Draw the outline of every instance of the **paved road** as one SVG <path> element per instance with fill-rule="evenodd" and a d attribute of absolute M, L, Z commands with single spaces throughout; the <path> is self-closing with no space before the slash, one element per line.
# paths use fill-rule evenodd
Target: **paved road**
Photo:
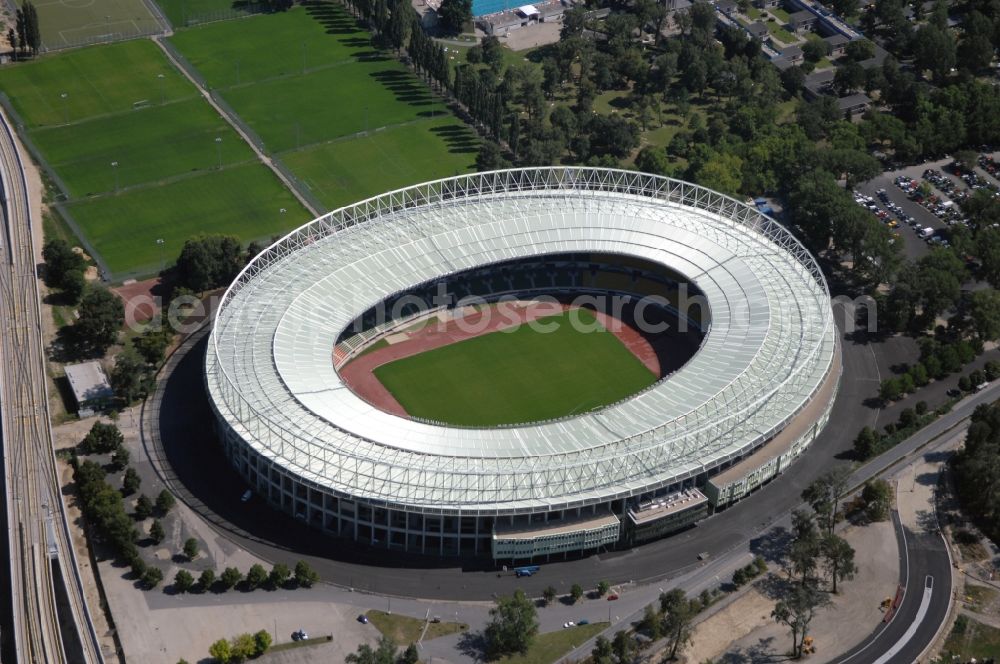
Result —
<path fill-rule="evenodd" d="M 51 436 L 38 292 L 27 188 L 17 147 L 5 116 L 0 129 L 0 171 L 4 200 L 3 212 L 4 228 L 0 238 L 0 319 L 4 322 L 0 338 L 0 404 L 11 577 L 10 593 L 16 661 L 24 663 L 103 662 L 97 636 L 90 618 L 63 509 Z"/>
<path fill-rule="evenodd" d="M 341 545 L 337 540 L 325 537 L 255 501 L 242 505 L 238 499 L 246 487 L 225 461 L 214 437 L 211 412 L 204 396 L 202 373 L 204 340 L 194 340 L 170 361 L 160 388 L 143 410 L 143 444 L 154 465 L 161 467 L 167 485 L 227 537 L 266 560 L 288 562 L 304 556 L 328 582 L 365 591 L 431 599 L 482 600 L 518 587 L 537 597 L 549 583 L 564 592 L 575 582 L 591 588 L 600 580 L 641 584 L 675 578 L 705 565 L 698 555 L 706 551 L 711 559 L 736 550 L 762 551 L 767 545 L 760 533 L 795 504 L 802 489 L 850 449 L 858 424 L 874 424 L 878 412 L 859 405 L 876 391 L 879 377 L 870 346 L 844 341 L 844 376 L 830 425 L 791 471 L 775 479 L 750 498 L 710 518 L 687 532 L 631 550 L 609 552 L 544 567 L 541 574 L 524 580 L 500 574 L 490 562 L 390 556 L 381 551 Z M 837 426 L 836 422 L 852 422 L 850 427 Z"/>

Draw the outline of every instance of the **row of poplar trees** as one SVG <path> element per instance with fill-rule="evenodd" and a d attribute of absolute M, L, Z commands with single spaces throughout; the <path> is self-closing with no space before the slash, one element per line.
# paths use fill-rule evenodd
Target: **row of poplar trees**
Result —
<path fill-rule="evenodd" d="M 26 0 L 22 6 L 17 10 L 15 28 L 11 28 L 8 32 L 8 39 L 14 52 L 23 55 L 28 54 L 37 55 L 41 47 L 41 38 L 37 11 L 31 0 Z"/>

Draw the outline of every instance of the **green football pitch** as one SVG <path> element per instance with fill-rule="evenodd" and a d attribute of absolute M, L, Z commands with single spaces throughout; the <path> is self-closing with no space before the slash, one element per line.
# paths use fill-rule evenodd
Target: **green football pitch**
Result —
<path fill-rule="evenodd" d="M 383 365 L 375 369 L 375 375 L 410 415 L 463 426 L 489 426 L 530 422 L 581 413 L 622 399 L 654 383 L 658 378 L 624 346 L 615 335 L 596 325 L 593 314 L 586 310 L 579 309 L 535 321 L 548 331 L 525 325 L 476 337 Z"/>
<path fill-rule="evenodd" d="M 150 275 L 175 259 L 185 239 L 202 232 L 232 232 L 247 242 L 292 229 L 307 219 L 309 215 L 272 173 L 257 161 L 252 151 L 150 40 L 136 40 L 63 52 L 0 70 L 0 85 L 24 123 L 24 130 L 60 179 L 69 197 L 64 208 L 96 257 L 114 280 Z"/>
<path fill-rule="evenodd" d="M 154 16 L 142 0 L 33 0 L 38 13 L 43 46 L 49 50 L 131 38 L 135 36 L 162 33 L 167 27 L 163 21 Z"/>
<path fill-rule="evenodd" d="M 219 22 L 182 30 L 169 39 L 261 138 L 324 205 L 332 208 L 406 185 L 470 171 L 480 144 L 474 133 L 462 124 L 429 89 L 390 54 L 372 48 L 369 35 L 336 3 L 312 2 L 283 13 L 256 16 L 238 21 Z M 260 48 L 262 43 L 281 43 L 289 46 L 278 50 Z"/>

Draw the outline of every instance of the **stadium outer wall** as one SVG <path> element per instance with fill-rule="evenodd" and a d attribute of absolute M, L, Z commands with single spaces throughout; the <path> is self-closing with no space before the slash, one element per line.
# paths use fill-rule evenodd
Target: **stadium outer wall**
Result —
<path fill-rule="evenodd" d="M 830 329 L 830 350 L 818 380 L 806 399 L 787 412 L 780 424 L 736 453 L 724 455 L 719 462 L 687 468 L 640 490 L 630 487 L 608 491 L 598 500 L 569 495 L 545 499 L 540 506 L 454 506 L 427 504 L 415 505 L 363 496 L 315 481 L 296 471 L 287 460 L 247 439 L 249 429 L 233 417 L 221 397 L 210 345 L 206 377 L 218 433 L 228 459 L 260 497 L 273 506 L 333 536 L 406 552 L 442 556 L 490 556 L 499 561 L 537 560 L 644 542 L 687 527 L 710 513 L 744 497 L 782 471 L 813 442 L 827 421 L 837 392 L 840 374 L 839 345 Z M 614 186 L 631 194 L 635 187 L 624 180 Z M 459 198 L 452 189 L 448 198 L 450 204 Z M 458 182 L 465 176 L 441 182 Z"/>

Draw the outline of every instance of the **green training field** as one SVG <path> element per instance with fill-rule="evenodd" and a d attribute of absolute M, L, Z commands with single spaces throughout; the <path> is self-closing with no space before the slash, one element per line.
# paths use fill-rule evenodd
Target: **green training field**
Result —
<path fill-rule="evenodd" d="M 205 22 L 239 18 L 250 14 L 242 0 L 156 0 L 157 4 L 176 29 Z"/>
<path fill-rule="evenodd" d="M 479 140 L 472 130 L 449 115 L 443 118 L 423 120 L 417 123 L 394 127 L 363 137 L 323 144 L 283 155 L 285 163 L 325 206 L 334 209 L 391 190 L 429 180 L 446 177 L 473 169 Z"/>
<path fill-rule="evenodd" d="M 0 70 L 0 84 L 24 122 L 27 134 L 62 181 L 70 198 L 65 207 L 95 254 L 115 279 L 147 275 L 159 269 L 160 251 L 154 240 L 162 238 L 164 259 L 170 264 L 186 238 L 204 232 L 233 232 L 245 241 L 266 237 L 301 224 L 309 215 L 271 172 L 257 162 L 252 151 L 151 41 L 141 40 L 64 52 Z"/>
<path fill-rule="evenodd" d="M 309 216 L 292 195 L 264 165 L 254 163 L 227 168 L 157 186 L 138 189 L 73 203 L 68 206 L 71 214 L 111 270 L 122 275 L 127 273 L 150 274 L 160 270 L 160 249 L 155 240 L 164 239 L 163 254 L 168 265 L 176 258 L 185 240 L 201 232 L 233 234 L 245 242 L 256 239 L 267 240 L 273 234 L 287 232 L 307 221 Z"/>
<path fill-rule="evenodd" d="M 339 6 L 317 3 L 308 7 L 297 7 L 284 13 L 256 16 L 236 22 L 221 22 L 181 31 L 170 40 L 262 139 L 270 151 L 280 153 L 341 137 L 448 112 L 444 104 L 434 97 L 426 86 L 388 54 L 372 50 L 367 36 Z M 281 49 L 261 49 L 262 42 L 288 45 Z M 319 9 L 326 13 L 317 19 Z"/>
<path fill-rule="evenodd" d="M 338 3 L 312 2 L 283 13 L 258 16 L 236 22 L 222 22 L 179 31 L 170 40 L 265 142 L 324 205 L 334 208 L 387 190 L 471 170 L 479 144 L 475 134 L 445 108 L 425 85 L 390 55 L 373 49 L 368 35 Z M 291 45 L 277 52 L 260 48 L 260 43 L 279 43 Z"/>
<path fill-rule="evenodd" d="M 658 379 L 613 334 L 600 328 L 589 311 L 580 309 L 535 321 L 553 329 L 549 332 L 537 331 L 526 325 L 473 338 L 380 366 L 373 372 L 410 415 L 459 425 L 484 426 L 529 422 L 584 412 L 622 399 L 654 383 Z M 570 323 L 578 316 L 583 325 L 579 331 Z"/>
<path fill-rule="evenodd" d="M 0 69 L 0 88 L 8 96 L 29 127 L 73 123 L 103 115 L 128 111 L 136 107 L 197 97 L 197 92 L 183 76 L 173 68 L 159 49 L 149 39 L 126 42 L 68 51 Z"/>
<path fill-rule="evenodd" d="M 160 33 L 166 26 L 152 14 L 142 0 L 35 0 L 34 4 L 38 12 L 42 41 L 45 49 L 55 49 L 134 37 L 138 35 Z"/>

